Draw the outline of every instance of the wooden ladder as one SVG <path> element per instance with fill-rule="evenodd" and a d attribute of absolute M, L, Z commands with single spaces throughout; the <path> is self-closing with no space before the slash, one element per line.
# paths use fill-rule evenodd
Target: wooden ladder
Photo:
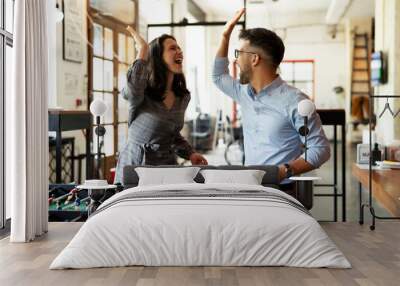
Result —
<path fill-rule="evenodd" d="M 369 38 L 367 33 L 355 33 L 353 39 L 354 41 L 351 80 L 351 113 L 353 126 L 355 130 L 359 124 L 368 124 L 369 102 L 369 95 L 371 91 L 370 72 Z"/>

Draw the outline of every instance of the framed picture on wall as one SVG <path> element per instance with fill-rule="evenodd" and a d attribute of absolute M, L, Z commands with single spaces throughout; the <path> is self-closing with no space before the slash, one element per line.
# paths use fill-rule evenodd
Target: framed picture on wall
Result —
<path fill-rule="evenodd" d="M 81 0 L 63 0 L 63 10 L 64 14 L 63 29 L 63 56 L 64 60 L 80 63 L 83 61 L 82 34 L 83 23 L 82 16 L 82 9 L 83 9 Z"/>

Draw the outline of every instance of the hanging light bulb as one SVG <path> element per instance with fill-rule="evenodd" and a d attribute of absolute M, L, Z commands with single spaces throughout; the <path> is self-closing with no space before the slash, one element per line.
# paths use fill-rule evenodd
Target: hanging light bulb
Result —
<path fill-rule="evenodd" d="M 55 19 L 56 23 L 58 23 L 62 22 L 62 21 L 64 17 L 64 15 L 62 11 L 60 11 L 59 6 L 59 5 L 60 4 L 56 3 Z"/>
<path fill-rule="evenodd" d="M 93 115 L 97 117 L 98 116 L 103 116 L 106 111 L 107 111 L 107 107 L 105 103 L 102 99 L 96 99 L 92 101 L 90 105 L 90 110 Z"/>

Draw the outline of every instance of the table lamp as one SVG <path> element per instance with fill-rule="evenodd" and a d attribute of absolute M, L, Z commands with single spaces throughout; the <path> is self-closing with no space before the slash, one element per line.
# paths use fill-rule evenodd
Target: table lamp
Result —
<path fill-rule="evenodd" d="M 107 109 L 107 107 L 103 100 L 99 99 L 94 99 L 90 105 L 90 110 L 93 116 L 95 116 L 96 120 L 96 124 L 95 133 L 97 136 L 97 178 L 100 178 L 100 169 L 101 153 L 100 140 L 100 136 L 104 136 L 106 131 L 106 129 L 101 125 L 100 121 L 100 117 L 103 116 Z"/>
<path fill-rule="evenodd" d="M 290 177 L 289 179 L 296 182 L 296 198 L 303 202 L 303 204 L 307 209 L 311 209 L 313 206 L 313 187 L 314 181 L 322 179 L 318 177 L 305 177 Z M 305 145 L 305 161 L 307 161 L 307 136 L 309 132 L 308 125 L 308 120 L 311 115 L 315 112 L 315 106 L 313 102 L 308 99 L 304 99 L 298 103 L 298 111 L 299 115 L 303 117 L 304 121 L 304 125 L 300 127 L 298 131 L 301 135 L 305 137 L 304 147 Z"/>
<path fill-rule="evenodd" d="M 308 150 L 307 143 L 307 136 L 309 132 L 308 125 L 308 118 L 313 114 L 315 110 L 315 106 L 313 102 L 312 101 L 308 99 L 304 99 L 298 103 L 298 114 L 304 118 L 304 125 L 299 128 L 299 134 L 305 137 L 304 147 L 305 145 L 305 161 L 307 161 L 307 148 Z"/>

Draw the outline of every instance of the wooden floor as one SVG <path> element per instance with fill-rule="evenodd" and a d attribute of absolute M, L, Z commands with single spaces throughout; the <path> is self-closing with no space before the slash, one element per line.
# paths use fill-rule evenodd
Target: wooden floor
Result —
<path fill-rule="evenodd" d="M 258 286 L 265 285 L 367 285 L 400 285 L 400 222 L 378 222 L 375 232 L 369 230 L 368 225 L 360 226 L 356 223 L 326 223 L 322 224 L 327 233 L 343 252 L 352 264 L 353 268 L 348 270 L 328 269 L 311 269 L 280 267 L 132 267 L 77 270 L 48 270 L 48 266 L 55 257 L 66 245 L 80 227 L 82 223 L 50 223 L 49 233 L 31 243 L 25 244 L 10 244 L 8 238 L 0 240 L 0 285 L 7 286 L 27 285 L 31 286 L 38 285 L 130 285 L 144 286 L 163 285 L 171 286 L 186 285 L 225 285 L 229 286 L 240 285 Z"/>

